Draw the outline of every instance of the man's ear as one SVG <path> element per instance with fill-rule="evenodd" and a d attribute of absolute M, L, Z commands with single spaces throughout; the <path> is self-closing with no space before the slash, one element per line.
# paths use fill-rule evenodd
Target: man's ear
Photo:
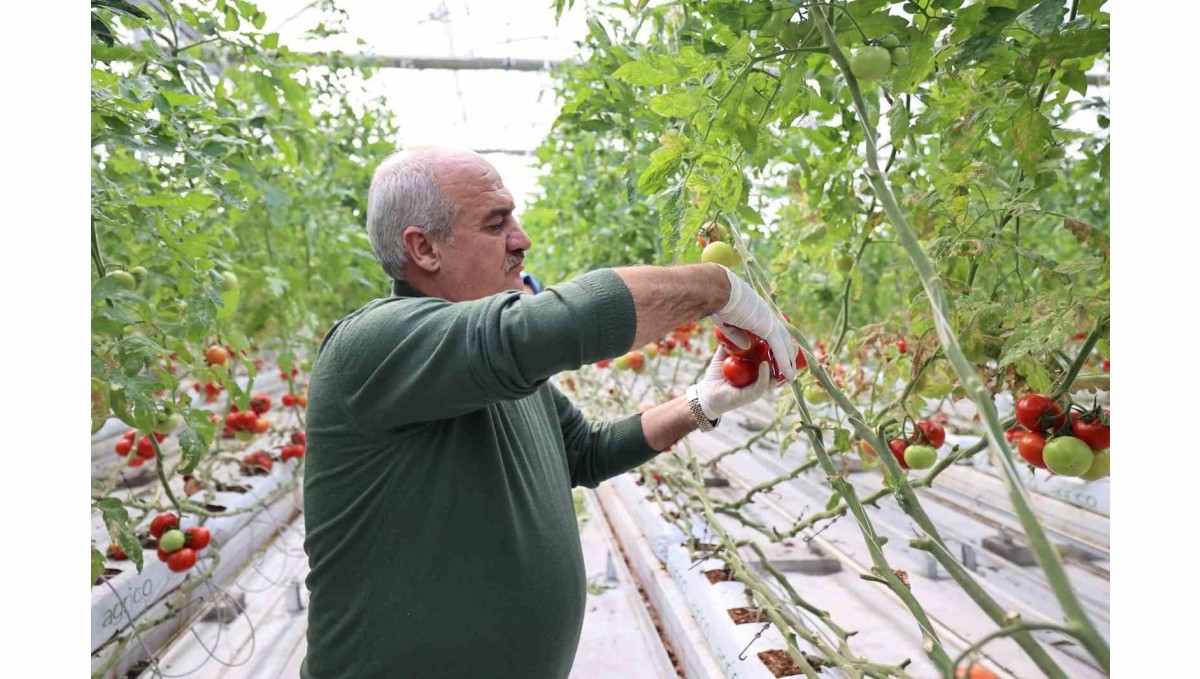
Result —
<path fill-rule="evenodd" d="M 410 262 L 425 271 L 431 273 L 438 271 L 441 265 L 441 244 L 434 239 L 423 229 L 419 227 L 407 227 L 402 234 L 402 243 L 406 250 Z"/>

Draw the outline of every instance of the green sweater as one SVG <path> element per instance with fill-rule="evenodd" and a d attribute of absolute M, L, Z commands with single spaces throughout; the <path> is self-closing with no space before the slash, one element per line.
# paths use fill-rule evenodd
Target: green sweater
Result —
<path fill-rule="evenodd" d="M 310 597 L 307 657 L 301 671 L 302 677 L 504 677 L 538 679 L 568 676 L 581 632 L 586 595 L 584 565 L 571 493 L 572 486 L 593 487 L 656 456 L 642 430 L 640 415 L 592 424 L 547 380 L 552 374 L 623 353 L 633 342 L 636 322 L 632 295 L 615 271 L 600 269 L 532 296 L 510 291 L 459 304 L 424 296 L 409 285 L 396 282 L 391 298 L 375 300 L 338 322 L 322 341 L 309 389 L 304 497 Z"/>

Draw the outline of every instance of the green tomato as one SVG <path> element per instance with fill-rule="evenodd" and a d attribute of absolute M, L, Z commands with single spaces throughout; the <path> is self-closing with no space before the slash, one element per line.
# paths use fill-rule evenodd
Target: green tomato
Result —
<path fill-rule="evenodd" d="M 1069 436 L 1061 436 L 1054 438 L 1047 442 L 1043 450 L 1043 459 L 1049 470 L 1064 476 L 1079 477 L 1088 472 L 1093 463 L 1095 455 L 1087 445 L 1080 439 Z"/>
<path fill-rule="evenodd" d="M 617 369 L 621 370 L 625 370 L 630 367 L 630 363 L 628 357 L 623 355 L 614 359 L 614 364 Z"/>
<path fill-rule="evenodd" d="M 718 263 L 732 269 L 739 264 L 740 259 L 734 248 L 727 243 L 720 241 L 713 241 L 706 246 L 701 255 L 701 261 L 705 263 Z"/>
<path fill-rule="evenodd" d="M 885 47 L 868 46 L 856 50 L 850 59 L 851 71 L 854 76 L 860 80 L 867 81 L 876 80 L 889 74 L 892 66 L 891 55 Z"/>
<path fill-rule="evenodd" d="M 255 435 L 253 431 L 244 430 L 240 430 L 235 433 L 235 438 L 240 441 L 248 441 L 254 437 Z"/>
<path fill-rule="evenodd" d="M 912 469 L 926 469 L 933 466 L 937 460 L 937 455 L 935 450 L 931 446 L 923 445 L 911 445 L 906 448 L 904 454 L 905 461 Z"/>
<path fill-rule="evenodd" d="M 839 271 L 844 273 L 848 272 L 853 268 L 854 258 L 847 254 L 841 254 L 835 257 L 836 266 Z"/>
<path fill-rule="evenodd" d="M 240 286 L 239 282 L 235 274 L 229 270 L 221 273 L 220 287 L 222 291 L 229 292 L 238 290 Z"/>
<path fill-rule="evenodd" d="M 893 49 L 899 47 L 900 41 L 898 37 L 893 34 L 890 34 L 881 39 L 880 43 L 884 48 Z"/>
<path fill-rule="evenodd" d="M 891 52 L 891 61 L 893 65 L 900 66 L 907 64 L 909 60 L 909 48 L 905 47 L 896 47 Z"/>
<path fill-rule="evenodd" d="M 185 545 L 186 537 L 182 531 L 176 529 L 172 529 L 164 533 L 159 541 L 159 545 L 164 551 L 169 553 L 177 551 Z"/>
<path fill-rule="evenodd" d="M 155 432 L 162 434 L 169 434 L 183 424 L 183 417 L 178 413 L 169 415 L 169 417 L 164 414 L 158 418 Z"/>
<path fill-rule="evenodd" d="M 1090 467 L 1080 478 L 1089 481 L 1097 481 L 1110 475 L 1110 449 L 1105 449 L 1095 453 L 1094 458 Z"/>
<path fill-rule="evenodd" d="M 830 398 L 826 391 L 819 386 L 815 385 L 804 388 L 804 397 L 807 402 L 817 404 L 828 402 Z"/>
<path fill-rule="evenodd" d="M 108 273 L 106 277 L 116 282 L 117 285 L 128 290 L 134 290 L 137 285 L 137 281 L 133 275 L 126 271 L 117 270 Z"/>
<path fill-rule="evenodd" d="M 148 273 L 146 268 L 139 266 L 135 266 L 130 269 L 130 273 L 134 276 L 137 284 L 140 285 L 144 282 Z"/>

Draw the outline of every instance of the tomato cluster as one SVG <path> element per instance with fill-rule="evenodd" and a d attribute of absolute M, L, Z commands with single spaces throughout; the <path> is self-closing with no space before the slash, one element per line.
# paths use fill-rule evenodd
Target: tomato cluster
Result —
<path fill-rule="evenodd" d="M 255 394 L 251 400 L 251 410 L 242 412 L 236 405 L 231 406 L 231 410 L 225 417 L 223 436 L 227 438 L 235 436 L 240 439 L 247 440 L 255 434 L 261 434 L 266 432 L 270 429 L 271 421 L 260 416 L 270 410 L 270 398 L 262 394 Z"/>
<path fill-rule="evenodd" d="M 744 387 L 754 383 L 758 378 L 760 366 L 764 361 L 769 364 L 771 377 L 778 382 L 783 381 L 783 376 L 769 345 L 751 332 L 739 329 L 747 338 L 749 343 L 745 348 L 741 347 L 731 340 L 721 328 L 714 325 L 714 335 L 729 355 L 722 364 L 722 373 L 725 380 L 735 387 Z M 797 349 L 796 364 L 798 369 L 806 368 L 807 364 L 802 351 Z"/>
<path fill-rule="evenodd" d="M 296 394 L 290 393 L 284 394 L 281 398 L 282 404 L 286 407 L 291 407 L 298 406 L 304 409 L 307 405 L 307 391 Z"/>
<path fill-rule="evenodd" d="M 129 461 L 129 467 L 140 467 L 146 461 L 155 457 L 155 448 L 148 435 L 143 434 L 139 436 L 137 430 L 129 429 L 115 445 L 115 452 L 122 457 L 129 457 L 131 453 L 137 453 Z M 159 432 L 152 434 L 157 441 L 161 442 L 167 438 L 168 434 Z"/>
<path fill-rule="evenodd" d="M 936 449 L 941 448 L 945 441 L 945 430 L 941 425 L 931 420 L 923 420 L 918 422 L 912 434 L 903 439 L 895 438 L 888 440 L 888 448 L 902 469 L 926 469 L 932 467 L 937 461 Z M 860 447 L 867 456 L 874 455 L 874 449 L 865 441 L 860 441 Z"/>
<path fill-rule="evenodd" d="M 205 403 L 212 403 L 216 401 L 219 394 L 223 391 L 223 387 L 219 384 L 211 382 L 206 382 L 202 385 L 198 381 L 193 385 L 193 389 L 198 393 L 203 391 Z"/>
<path fill-rule="evenodd" d="M 1052 399 L 1038 392 L 1022 396 L 1016 403 L 1016 418 L 1019 424 L 1007 431 L 1006 437 L 1010 444 L 1015 444 L 1020 455 L 1030 465 L 1059 475 L 1077 477 L 1090 481 L 1098 480 L 1109 475 L 1110 465 L 1110 414 L 1108 410 L 1097 407 L 1088 410 L 1072 405 L 1069 409 L 1069 415 Z"/>
<path fill-rule="evenodd" d="M 180 522 L 179 517 L 173 513 L 167 512 L 155 516 L 150 525 L 150 534 L 157 539 L 157 556 L 172 572 L 185 572 L 195 565 L 198 551 L 206 548 L 211 543 L 211 532 L 202 526 L 194 526 L 184 530 L 179 530 Z"/>
<path fill-rule="evenodd" d="M 293 432 L 290 438 L 291 444 L 284 446 L 281 451 L 281 460 L 284 461 L 294 458 L 298 459 L 304 456 L 306 448 L 306 436 L 304 431 Z"/>
<path fill-rule="evenodd" d="M 243 457 L 242 462 L 242 473 L 246 475 L 265 474 L 269 473 L 273 467 L 273 460 L 269 454 L 265 451 L 260 450 L 251 453 Z"/>

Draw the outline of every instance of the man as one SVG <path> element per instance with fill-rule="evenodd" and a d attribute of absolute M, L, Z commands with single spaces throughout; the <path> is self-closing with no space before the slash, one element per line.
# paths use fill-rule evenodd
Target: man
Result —
<path fill-rule="evenodd" d="M 530 295 L 522 294 L 522 259 L 532 244 L 513 216 L 514 202 L 492 165 L 475 153 L 430 148 L 393 155 L 378 168 L 369 189 L 367 227 L 376 255 L 393 282 L 393 296 L 373 301 L 335 324 L 322 342 L 310 382 L 304 495 L 311 592 L 305 677 L 503 677 L 539 679 L 568 677 L 581 630 L 586 596 L 584 567 L 570 488 L 592 486 L 646 462 L 696 428 L 710 429 L 723 413 L 762 397 L 771 382 L 765 362 L 756 383 L 740 390 L 721 379 L 719 349 L 707 377 L 684 396 L 623 419 L 591 423 L 546 379 L 555 373 L 616 356 L 655 340 L 679 325 L 713 314 L 715 320 L 757 333 L 783 357 L 795 356 L 787 331 L 750 287 L 725 268 L 714 264 L 598 270 Z M 788 380 L 795 376 L 790 360 L 780 366 Z"/>

